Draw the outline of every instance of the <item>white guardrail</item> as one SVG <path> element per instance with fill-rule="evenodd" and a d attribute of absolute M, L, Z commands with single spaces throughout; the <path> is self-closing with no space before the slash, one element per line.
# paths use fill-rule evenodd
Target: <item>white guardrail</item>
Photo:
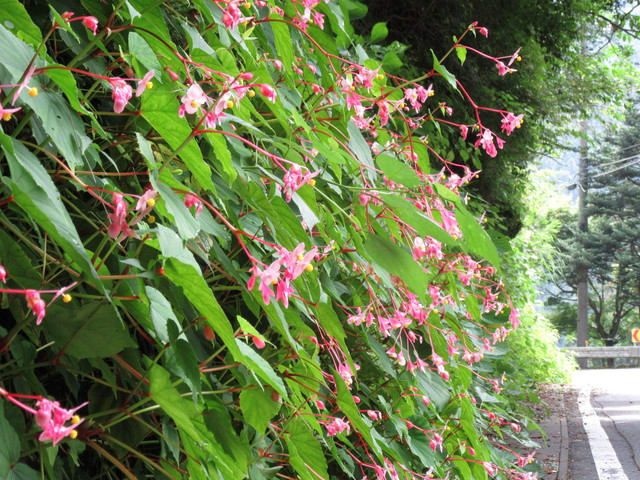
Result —
<path fill-rule="evenodd" d="M 577 358 L 640 358 L 640 346 L 612 346 L 610 347 L 567 347 L 563 349 L 573 354 Z"/>

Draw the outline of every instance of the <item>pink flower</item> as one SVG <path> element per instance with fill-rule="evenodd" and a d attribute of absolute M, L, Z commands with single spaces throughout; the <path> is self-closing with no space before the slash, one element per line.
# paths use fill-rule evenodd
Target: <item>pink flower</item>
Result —
<path fill-rule="evenodd" d="M 249 280 L 247 286 L 248 290 L 252 290 L 257 280 L 260 280 L 259 290 L 262 295 L 263 302 L 267 305 L 271 302 L 269 301 L 276 296 L 272 289 L 273 285 L 279 284 L 280 276 L 280 265 L 279 261 L 275 261 L 264 270 L 261 270 L 258 266 L 251 267 L 252 275 Z"/>
<path fill-rule="evenodd" d="M 15 113 L 21 110 L 21 108 L 5 108 L 0 105 L 0 118 L 4 121 L 9 121 L 14 113 Z"/>
<path fill-rule="evenodd" d="M 312 16 L 313 16 L 313 21 L 320 29 L 324 29 L 324 15 L 318 12 L 314 12 Z"/>
<path fill-rule="evenodd" d="M 5 265 L 0 264 L 0 281 L 6 284 L 7 274 L 7 272 L 4 266 Z"/>
<path fill-rule="evenodd" d="M 519 327 L 521 323 L 518 309 L 512 307 L 509 316 L 509 320 L 511 324 L 511 325 L 514 330 Z"/>
<path fill-rule="evenodd" d="M 98 23 L 99 23 L 97 18 L 93 16 L 84 16 L 86 17 L 82 17 L 82 22 L 84 26 L 92 32 L 94 36 L 97 34 Z"/>
<path fill-rule="evenodd" d="M 442 452 L 443 448 L 443 437 L 437 433 L 435 433 L 429 444 L 430 448 L 434 451 L 439 450 Z"/>
<path fill-rule="evenodd" d="M 155 204 L 155 199 L 159 193 L 152 189 L 147 189 L 144 193 L 138 200 L 135 207 L 135 211 L 140 212 L 144 214 L 148 213 L 153 207 Z"/>
<path fill-rule="evenodd" d="M 151 70 L 146 73 L 142 79 L 137 83 L 137 87 L 135 93 L 136 97 L 140 97 L 147 88 L 151 88 L 152 84 L 151 81 L 155 75 L 155 70 Z"/>
<path fill-rule="evenodd" d="M 202 201 L 198 197 L 191 193 L 186 193 L 183 200 L 185 206 L 188 208 L 195 207 L 196 216 L 202 211 L 203 207 Z"/>
<path fill-rule="evenodd" d="M 40 325 L 46 313 L 45 309 L 46 305 L 44 301 L 42 300 L 38 291 L 34 290 L 25 290 L 25 298 L 28 306 L 36 317 L 36 325 Z"/>
<path fill-rule="evenodd" d="M 233 0 L 228 2 L 228 6 L 224 10 L 222 19 L 225 26 L 230 29 L 235 29 L 239 25 L 248 21 L 254 17 L 244 17 L 241 12 L 237 5 L 237 0 Z"/>
<path fill-rule="evenodd" d="M 184 117 L 185 113 L 192 114 L 196 113 L 203 104 L 209 99 L 202 89 L 197 83 L 193 83 L 188 89 L 185 95 L 181 99 L 182 104 L 179 110 L 179 117 Z"/>
<path fill-rule="evenodd" d="M 257 349 L 264 349 L 266 345 L 265 341 L 261 338 L 257 336 L 253 335 L 250 335 L 251 339 L 254 345 Z"/>
<path fill-rule="evenodd" d="M 35 65 L 31 65 L 25 74 L 23 79 L 19 85 L 18 85 L 16 90 L 12 98 L 11 105 L 13 106 L 19 97 L 22 91 L 27 87 L 33 76 L 36 68 Z M 5 109 L 4 112 L 7 113 L 16 113 L 14 112 L 9 112 L 10 109 Z"/>
<path fill-rule="evenodd" d="M 38 439 L 43 442 L 52 441 L 54 446 L 67 436 L 75 437 L 78 433 L 73 433 L 77 427 L 82 421 L 79 417 L 75 416 L 75 412 L 87 405 L 87 402 L 70 410 L 61 408 L 58 402 L 45 399 L 40 399 L 36 405 L 38 409 L 35 413 L 35 420 L 38 426 L 43 430 Z M 66 425 L 67 421 L 71 421 L 71 425 Z"/>
<path fill-rule="evenodd" d="M 325 423 L 325 427 L 329 436 L 334 436 L 346 431 L 348 435 L 350 432 L 350 426 L 348 422 L 346 422 L 340 418 L 335 418 L 331 423 Z"/>
<path fill-rule="evenodd" d="M 523 114 L 517 115 L 517 116 L 512 113 L 508 112 L 507 114 L 503 116 L 501 123 L 501 130 L 509 136 L 513 131 L 513 130 L 521 127 L 523 119 Z"/>
<path fill-rule="evenodd" d="M 382 420 L 382 414 L 380 411 L 374 410 L 367 410 L 366 412 L 369 418 L 373 421 L 378 421 Z"/>
<path fill-rule="evenodd" d="M 378 73 L 378 69 L 372 70 L 358 65 L 357 69 L 358 69 L 355 75 L 355 81 L 365 88 L 369 89 L 373 87 L 373 81 L 376 77 Z"/>
<path fill-rule="evenodd" d="M 494 134 L 488 129 L 484 129 L 483 133 L 478 135 L 478 137 L 474 145 L 475 148 L 482 147 L 484 150 L 490 157 L 495 158 L 497 155 L 497 150 L 496 145 L 501 149 L 504 144 L 503 140 L 496 136 L 495 139 L 496 143 L 494 146 Z"/>
<path fill-rule="evenodd" d="M 316 247 L 311 248 L 308 252 L 304 253 L 304 243 L 300 243 L 290 252 L 285 249 L 281 249 L 280 253 L 281 255 L 280 261 L 282 266 L 285 268 L 285 274 L 287 278 L 294 280 L 299 277 L 302 273 L 310 267 L 312 262 L 318 253 L 318 251 Z"/>
<path fill-rule="evenodd" d="M 498 70 L 500 76 L 505 76 L 506 74 L 515 72 L 518 71 L 505 65 L 502 61 L 497 61 L 496 63 L 496 67 Z"/>
<path fill-rule="evenodd" d="M 260 84 L 260 93 L 265 97 L 272 102 L 276 102 L 277 93 L 274 88 L 269 85 L 265 84 Z"/>
<path fill-rule="evenodd" d="M 133 236 L 134 234 L 130 228 L 126 219 L 128 207 L 121 194 L 117 193 L 112 193 L 112 204 L 113 212 L 107 215 L 110 222 L 108 229 L 108 233 L 110 237 L 116 239 L 121 233 L 127 236 Z"/>
<path fill-rule="evenodd" d="M 482 464 L 485 470 L 489 476 L 493 476 L 497 474 L 498 470 L 497 466 L 489 462 L 483 462 Z"/>
<path fill-rule="evenodd" d="M 289 278 L 285 278 L 278 281 L 276 287 L 276 301 L 282 302 L 283 306 L 288 309 L 289 303 L 289 298 L 294 292 L 294 291 Z"/>
<path fill-rule="evenodd" d="M 326 408 L 325 403 L 321 400 L 316 400 L 315 403 L 316 407 L 320 410 L 324 410 Z"/>
<path fill-rule="evenodd" d="M 131 86 L 124 80 L 120 78 L 116 77 L 108 80 L 112 88 L 112 98 L 114 102 L 114 109 L 113 107 L 115 113 L 122 113 L 124 109 L 133 95 L 133 91 Z"/>
<path fill-rule="evenodd" d="M 273 61 L 274 66 L 278 71 L 282 71 L 283 67 L 283 65 L 282 61 L 276 59 L 276 60 Z"/>
<path fill-rule="evenodd" d="M 488 38 L 489 32 L 487 28 L 485 27 L 477 27 L 477 29 L 481 35 L 482 35 L 486 38 Z"/>
<path fill-rule="evenodd" d="M 313 178 L 317 176 L 320 173 L 317 171 L 312 173 L 310 172 L 303 174 L 302 169 L 299 165 L 293 165 L 285 174 L 283 178 L 283 191 L 286 201 L 290 202 L 294 193 L 304 185 L 310 183 L 314 183 Z"/>
<path fill-rule="evenodd" d="M 468 126 L 464 125 L 460 125 L 459 128 L 461 137 L 465 140 L 467 139 L 468 131 Z"/>

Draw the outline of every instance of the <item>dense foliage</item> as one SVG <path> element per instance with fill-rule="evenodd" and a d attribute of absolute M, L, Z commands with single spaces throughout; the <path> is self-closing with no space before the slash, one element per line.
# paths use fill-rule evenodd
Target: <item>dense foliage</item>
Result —
<path fill-rule="evenodd" d="M 451 46 L 435 49 L 428 72 L 411 81 L 388 73 L 355 39 L 349 18 L 351 2 L 234 0 L 30 2 L 8 0 L 0 11 L 0 79 L 2 91 L 0 279 L 3 293 L 0 440 L 0 475 L 10 478 L 276 478 L 534 478 L 524 471 L 532 457 L 514 452 L 512 437 L 524 439 L 520 425 L 505 408 L 496 362 L 504 352 L 497 346 L 521 321 L 503 287 L 499 251 L 458 192 L 476 175 L 457 151 L 498 157 L 523 115 L 482 105 L 448 69 L 457 63 L 492 62 L 496 77 L 509 74 L 518 58 L 517 44 L 493 57 L 485 26 L 473 23 L 462 28 Z M 452 107 L 436 96 L 445 88 L 459 92 L 474 120 L 456 123 Z"/>
<path fill-rule="evenodd" d="M 640 307 L 640 231 L 637 220 L 640 214 L 640 146 L 638 142 L 640 131 L 640 115 L 637 104 L 632 103 L 626 113 L 624 124 L 620 125 L 613 124 L 598 133 L 596 144 L 589 156 L 589 165 L 586 204 L 586 211 L 589 221 L 588 232 L 578 231 L 575 215 L 562 210 L 556 214 L 563 224 L 557 239 L 558 257 L 557 288 L 549 300 L 556 312 L 556 321 L 570 331 L 574 330 L 576 285 L 577 271 L 582 265 L 588 269 L 590 335 L 607 346 L 630 341 L 629 332 L 632 321 L 637 320 Z"/>

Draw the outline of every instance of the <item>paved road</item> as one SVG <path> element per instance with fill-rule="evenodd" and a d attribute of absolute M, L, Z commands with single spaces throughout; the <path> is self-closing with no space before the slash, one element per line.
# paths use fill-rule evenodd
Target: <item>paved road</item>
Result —
<path fill-rule="evenodd" d="M 576 461 L 575 451 L 570 453 L 575 460 L 571 462 L 572 480 L 640 480 L 640 369 L 618 369 L 616 370 L 582 370 L 575 373 L 573 382 L 580 392 L 578 398 L 578 408 L 591 452 L 591 458 Z"/>

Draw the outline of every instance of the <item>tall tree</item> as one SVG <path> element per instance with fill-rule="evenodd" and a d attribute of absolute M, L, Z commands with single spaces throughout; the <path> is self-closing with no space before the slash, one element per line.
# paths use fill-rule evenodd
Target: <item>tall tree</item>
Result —
<path fill-rule="evenodd" d="M 575 294 L 580 275 L 587 267 L 588 273 L 590 318 L 592 331 L 606 345 L 613 345 L 624 339 L 626 335 L 621 327 L 632 318 L 634 311 L 640 313 L 640 225 L 638 221 L 640 213 L 640 108 L 635 104 L 627 110 L 624 124 L 616 129 L 605 129 L 590 161 L 589 175 L 589 195 L 586 201 L 586 210 L 590 222 L 588 232 L 578 230 L 570 223 L 564 225 L 559 237 L 559 248 L 563 262 L 560 277 L 562 285 L 561 293 L 555 296 L 554 300 L 561 303 Z"/>

